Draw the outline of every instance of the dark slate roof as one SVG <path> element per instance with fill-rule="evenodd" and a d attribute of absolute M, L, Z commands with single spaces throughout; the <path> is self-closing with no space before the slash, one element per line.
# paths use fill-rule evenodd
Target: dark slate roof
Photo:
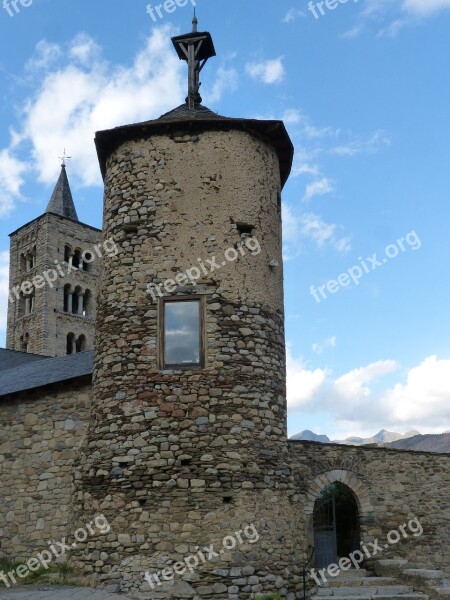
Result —
<path fill-rule="evenodd" d="M 0 372 L 14 368 L 24 364 L 27 364 L 41 360 L 48 357 L 21 352 L 0 348 Z"/>
<path fill-rule="evenodd" d="M 155 121 L 182 120 L 212 119 L 227 119 L 227 117 L 222 116 L 214 112 L 207 107 L 201 105 L 197 105 L 194 110 L 189 109 L 187 103 L 183 103 L 182 105 L 164 114 Z M 148 121 L 145 123 L 153 123 L 154 121 Z"/>
<path fill-rule="evenodd" d="M 72 355 L 53 358 L 40 357 L 41 360 L 32 361 L 1 372 L 0 383 L 0 396 L 12 394 L 57 383 L 92 374 L 93 370 L 94 355 L 94 351 L 88 351 Z"/>
<path fill-rule="evenodd" d="M 157 119 L 118 127 L 108 130 L 97 132 L 95 140 L 101 171 L 104 178 L 106 171 L 106 162 L 111 153 L 126 141 L 137 139 L 147 138 L 153 135 L 166 134 L 182 129 L 187 129 L 197 132 L 213 130 L 225 130 L 236 129 L 246 131 L 262 138 L 272 145 L 277 152 L 279 158 L 281 183 L 283 188 L 291 172 L 294 150 L 293 145 L 282 121 L 273 120 L 242 119 L 225 117 L 215 113 L 203 105 L 197 105 L 193 110 L 185 103 Z"/>
<path fill-rule="evenodd" d="M 64 163 L 62 166 L 60 175 L 46 210 L 46 213 L 53 213 L 71 219 L 75 221 L 79 221 L 75 207 Z"/>

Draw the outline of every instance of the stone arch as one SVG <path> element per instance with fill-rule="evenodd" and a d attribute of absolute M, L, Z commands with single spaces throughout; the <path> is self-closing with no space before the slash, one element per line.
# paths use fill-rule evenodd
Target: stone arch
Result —
<path fill-rule="evenodd" d="M 306 494 L 306 500 L 304 509 L 307 535 L 307 545 L 314 546 L 314 526 L 313 519 L 315 502 L 323 489 L 329 485 L 336 482 L 340 482 L 347 486 L 353 493 L 357 503 L 360 521 L 361 535 L 362 541 L 368 541 L 372 539 L 368 534 L 366 526 L 373 523 L 374 519 L 374 510 L 367 487 L 353 472 L 342 469 L 338 470 L 337 469 L 326 472 L 315 477 L 308 487 Z"/>
<path fill-rule="evenodd" d="M 28 352 L 29 344 L 29 337 L 30 337 L 28 332 L 25 333 L 25 334 L 21 336 L 21 351 L 24 352 Z"/>
<path fill-rule="evenodd" d="M 76 352 L 76 338 L 74 333 L 70 332 L 71 333 L 67 334 L 66 341 L 67 345 L 66 354 L 68 355 L 75 354 Z"/>
<path fill-rule="evenodd" d="M 314 504 L 321 491 L 327 486 L 337 481 L 342 483 L 349 487 L 354 494 L 358 505 L 358 509 L 361 517 L 371 517 L 373 514 L 373 508 L 367 488 L 355 474 L 349 471 L 343 470 L 333 470 L 322 474 L 316 477 L 310 485 L 307 494 L 307 500 L 305 510 L 305 514 L 313 514 L 314 510 Z"/>
<path fill-rule="evenodd" d="M 72 265 L 79 270 L 83 270 L 82 251 L 79 247 L 74 250 L 72 258 Z"/>
<path fill-rule="evenodd" d="M 90 289 L 86 289 L 84 293 L 84 313 L 83 311 L 84 316 L 86 316 L 91 317 L 93 312 L 93 295 Z"/>
<path fill-rule="evenodd" d="M 73 292 L 72 287 L 70 283 L 69 283 L 64 286 L 63 294 L 64 292 L 64 297 L 63 306 L 64 312 L 68 313 L 72 313 L 72 306 L 73 308 L 72 300 L 73 300 L 72 296 Z"/>
<path fill-rule="evenodd" d="M 73 255 L 73 251 L 72 247 L 68 244 L 66 244 L 64 248 L 64 260 L 66 263 L 70 263 Z"/>
<path fill-rule="evenodd" d="M 84 352 L 86 349 L 86 338 L 84 334 L 81 334 L 76 341 L 76 351 L 77 353 Z"/>

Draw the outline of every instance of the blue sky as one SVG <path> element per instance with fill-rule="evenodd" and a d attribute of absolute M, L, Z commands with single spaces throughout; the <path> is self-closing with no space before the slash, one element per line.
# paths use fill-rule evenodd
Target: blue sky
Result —
<path fill-rule="evenodd" d="M 212 31 L 218 55 L 203 69 L 203 104 L 228 116 L 284 119 L 296 149 L 293 173 L 284 191 L 284 233 L 289 419 L 290 435 L 306 428 L 338 438 L 353 434 L 371 435 L 382 427 L 402 432 L 415 428 L 427 433 L 450 429 L 450 200 L 450 80 L 447 73 L 450 44 L 450 0 L 365 0 L 329 3 L 333 10 L 298 0 L 196 0 L 201 29 Z M 43 213 L 59 172 L 59 158 L 65 146 L 72 157 L 68 170 L 80 220 L 101 227 L 102 188 L 93 142 L 95 130 L 156 117 L 181 103 L 185 96 L 185 68 L 173 51 L 169 36 L 190 30 L 192 0 L 152 21 L 145 0 L 101 0 L 66 3 L 49 0 L 24 0 L 25 6 L 0 8 L 0 342 L 4 346 L 9 232 Z"/>

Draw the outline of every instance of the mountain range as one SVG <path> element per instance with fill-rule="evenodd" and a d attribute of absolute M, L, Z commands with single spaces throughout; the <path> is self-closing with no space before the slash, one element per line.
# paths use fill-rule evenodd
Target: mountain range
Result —
<path fill-rule="evenodd" d="M 383 429 L 371 438 L 353 437 L 349 437 L 343 440 L 331 440 L 327 435 L 320 435 L 308 430 L 303 431 L 291 437 L 292 440 L 314 441 L 314 442 L 361 446 L 364 445 L 373 445 L 390 448 L 445 453 L 450 453 L 450 430 L 440 434 L 428 434 L 422 435 L 419 431 L 413 430 L 403 434 L 388 431 Z"/>

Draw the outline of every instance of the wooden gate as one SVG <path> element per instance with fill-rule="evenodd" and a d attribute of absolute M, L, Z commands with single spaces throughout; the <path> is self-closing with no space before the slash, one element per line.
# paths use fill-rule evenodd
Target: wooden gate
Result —
<path fill-rule="evenodd" d="M 337 546 L 336 523 L 336 513 L 335 492 L 333 486 L 329 486 L 319 496 L 316 501 L 314 511 L 314 534 L 315 556 L 315 568 L 326 568 L 332 563 L 337 563 Z"/>

